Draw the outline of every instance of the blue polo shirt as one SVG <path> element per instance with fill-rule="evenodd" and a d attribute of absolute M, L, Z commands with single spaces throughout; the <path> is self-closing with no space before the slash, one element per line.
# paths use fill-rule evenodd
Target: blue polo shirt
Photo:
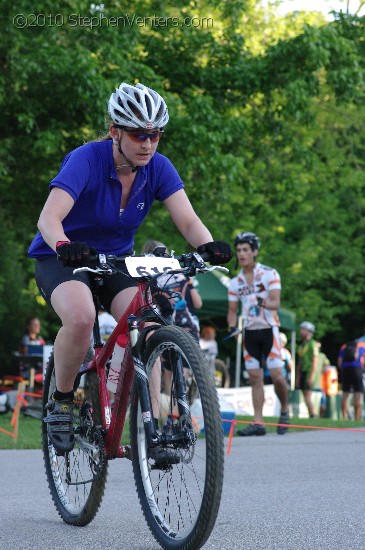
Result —
<path fill-rule="evenodd" d="M 356 343 L 355 361 L 347 362 L 343 360 L 345 353 L 346 343 L 342 345 L 339 352 L 339 356 L 342 360 L 342 368 L 351 367 L 363 368 L 364 364 L 365 354 L 365 342 L 358 339 Z"/>
<path fill-rule="evenodd" d="M 62 222 L 66 236 L 72 241 L 81 241 L 96 249 L 98 253 L 104 253 L 120 255 L 133 248 L 135 232 L 143 221 L 155 199 L 162 201 L 184 187 L 180 177 L 170 161 L 164 156 L 156 152 L 147 165 L 138 169 L 126 207 L 121 215 L 120 210 L 122 187 L 117 177 L 112 151 L 112 140 L 101 142 L 94 142 L 86 144 L 69 153 L 63 160 L 60 171 L 50 184 L 50 189 L 57 186 L 69 193 L 75 201 L 74 206 Z M 39 231 L 31 243 L 28 252 L 30 257 L 39 259 L 55 253 L 45 242 Z"/>

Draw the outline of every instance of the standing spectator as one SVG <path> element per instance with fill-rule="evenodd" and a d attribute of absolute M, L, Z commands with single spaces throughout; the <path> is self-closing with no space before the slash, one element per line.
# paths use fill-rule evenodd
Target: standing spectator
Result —
<path fill-rule="evenodd" d="M 202 330 L 200 339 L 199 340 L 200 347 L 201 347 L 211 369 L 213 373 L 215 369 L 215 361 L 218 354 L 218 346 L 216 340 L 216 331 L 214 327 L 210 326 L 205 326 Z"/>
<path fill-rule="evenodd" d="M 346 343 L 341 346 L 338 358 L 338 367 L 341 372 L 342 388 L 341 411 L 343 419 L 348 419 L 348 400 L 351 390 L 353 390 L 353 404 L 355 412 L 355 420 L 361 420 L 362 416 L 363 396 L 364 391 L 363 378 L 363 373 L 365 354 L 365 342 L 357 340 Z"/>
<path fill-rule="evenodd" d="M 287 381 L 288 387 L 290 387 L 291 373 L 292 375 L 294 365 L 291 353 L 286 347 L 287 343 L 287 336 L 282 332 L 279 333 L 279 338 L 281 346 L 281 356 L 284 363 L 283 366 L 283 375 Z"/>
<path fill-rule="evenodd" d="M 315 327 L 313 323 L 305 321 L 301 323 L 300 328 L 301 342 L 298 346 L 296 368 L 296 387 L 302 391 L 309 415 L 312 418 L 316 417 L 314 405 L 312 399 L 312 391 L 314 384 L 315 377 L 318 366 L 319 349 L 316 341 L 313 336 L 315 331 Z"/>
<path fill-rule="evenodd" d="M 264 388 L 263 380 L 265 361 L 270 373 L 274 387 L 281 404 L 281 412 L 279 424 L 289 424 L 288 397 L 288 388 L 282 372 L 283 361 L 281 357 L 279 335 L 279 320 L 277 312 L 280 305 L 281 282 L 278 272 L 274 269 L 256 262 L 260 244 L 258 237 L 254 233 L 244 232 L 237 235 L 234 242 L 238 262 L 242 268 L 239 274 L 231 280 L 228 289 L 228 295 L 229 305 L 227 319 L 230 333 L 234 333 L 236 329 L 239 300 L 242 304 L 242 308 L 244 336 L 244 359 L 252 389 L 252 394 L 254 413 L 254 421 L 258 424 L 250 424 L 246 429 L 238 430 L 238 435 L 242 436 L 265 435 L 266 429 L 263 422 Z M 279 425 L 276 432 L 280 435 L 286 433 L 288 427 Z"/>
<path fill-rule="evenodd" d="M 41 324 L 38 317 L 33 316 L 27 319 L 26 324 L 26 331 L 22 336 L 19 348 L 20 355 L 26 356 L 20 358 L 19 366 L 19 370 L 22 376 L 30 381 L 30 390 L 34 389 L 34 381 L 41 383 L 43 379 L 43 362 L 39 355 L 42 355 L 43 348 L 39 354 L 38 348 L 33 348 L 33 353 L 35 350 L 37 354 L 32 358 L 28 356 L 33 354 L 30 347 L 35 346 L 44 346 L 46 343 L 40 334 L 41 328 Z"/>
<path fill-rule="evenodd" d="M 221 388 L 230 388 L 230 378 L 228 369 L 226 363 L 222 360 L 217 358 L 218 354 L 218 345 L 216 339 L 216 329 L 212 326 L 206 326 L 202 329 L 199 344 L 208 362 L 210 369 L 214 374 L 216 387 Z"/>
<path fill-rule="evenodd" d="M 322 343 L 319 341 L 317 341 L 318 351 L 318 364 L 314 379 L 314 386 L 313 384 L 314 389 L 320 389 L 322 386 L 322 376 L 325 368 L 329 366 L 330 366 L 330 360 L 322 350 Z"/>
<path fill-rule="evenodd" d="M 28 345 L 39 345 L 44 346 L 46 342 L 40 335 L 41 325 L 40 321 L 38 317 L 30 317 L 26 323 L 26 332 L 23 334 L 20 345 L 20 350 L 19 350 L 21 354 L 26 354 L 28 350 Z"/>
<path fill-rule="evenodd" d="M 314 378 L 313 386 L 313 390 L 321 394 L 321 397 L 319 411 L 319 417 L 325 417 L 327 405 L 326 395 L 324 391 L 323 382 L 324 377 L 326 370 L 330 365 L 330 361 L 326 355 L 322 350 L 322 345 L 320 341 L 317 341 L 318 351 L 318 362 L 317 367 Z"/>

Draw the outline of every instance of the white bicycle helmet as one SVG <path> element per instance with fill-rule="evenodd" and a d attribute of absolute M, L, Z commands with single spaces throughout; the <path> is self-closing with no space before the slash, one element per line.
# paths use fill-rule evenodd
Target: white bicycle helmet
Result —
<path fill-rule="evenodd" d="M 133 128 L 142 128 L 146 129 L 157 128 L 163 128 L 167 123 L 169 119 L 168 110 L 165 101 L 158 93 L 142 84 L 130 85 L 126 83 L 122 83 L 111 96 L 108 103 L 108 111 L 111 118 L 117 125 Z"/>
<path fill-rule="evenodd" d="M 305 321 L 300 324 L 300 328 L 301 328 L 310 332 L 313 333 L 315 332 L 315 325 L 313 323 L 306 321 Z"/>
<path fill-rule="evenodd" d="M 251 247 L 252 250 L 258 250 L 260 247 L 260 241 L 256 234 L 255 234 L 251 232 L 240 232 L 235 238 L 234 240 L 234 244 L 235 248 L 238 244 L 244 243 L 248 243 Z"/>

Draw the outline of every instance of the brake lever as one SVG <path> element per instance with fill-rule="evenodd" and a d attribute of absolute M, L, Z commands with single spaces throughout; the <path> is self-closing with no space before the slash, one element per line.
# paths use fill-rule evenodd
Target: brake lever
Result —
<path fill-rule="evenodd" d="M 204 266 L 206 267 L 202 269 L 197 269 L 197 273 L 198 272 L 202 273 L 214 271 L 215 270 L 223 272 L 229 273 L 229 269 L 222 266 L 214 266 L 208 267 Z"/>
<path fill-rule="evenodd" d="M 101 268 L 93 268 L 85 267 L 77 268 L 73 270 L 73 274 L 76 274 L 82 272 L 91 272 L 97 274 L 107 274 L 109 275 L 113 273 L 113 269 L 112 269 L 105 264 L 104 263 L 105 267 Z"/>

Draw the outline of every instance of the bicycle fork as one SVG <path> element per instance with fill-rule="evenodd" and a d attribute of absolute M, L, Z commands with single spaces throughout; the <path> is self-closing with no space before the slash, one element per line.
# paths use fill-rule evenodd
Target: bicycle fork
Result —
<path fill-rule="evenodd" d="M 132 315 L 128 317 L 128 326 L 131 345 L 131 353 L 133 361 L 139 396 L 144 429 L 147 440 L 149 446 L 158 445 L 159 440 L 154 421 L 152 403 L 149 388 L 148 378 L 145 366 L 141 359 L 137 344 L 139 335 L 138 320 L 136 316 Z"/>
<path fill-rule="evenodd" d="M 168 436 L 167 440 L 165 433 L 162 437 L 157 431 L 154 418 L 152 402 L 148 377 L 144 363 L 141 358 L 138 345 L 136 345 L 139 337 L 138 320 L 135 316 L 128 317 L 128 325 L 131 344 L 132 345 L 131 352 L 133 360 L 139 395 L 144 429 L 149 448 L 162 442 L 167 443 L 179 443 L 181 438 L 174 436 Z M 175 351 L 171 349 L 171 359 L 174 375 L 174 386 L 172 392 L 171 398 L 174 403 L 171 403 L 171 413 L 175 403 L 177 404 L 178 414 L 179 418 L 190 418 L 190 410 L 187 395 L 183 364 L 181 357 L 177 355 Z"/>

